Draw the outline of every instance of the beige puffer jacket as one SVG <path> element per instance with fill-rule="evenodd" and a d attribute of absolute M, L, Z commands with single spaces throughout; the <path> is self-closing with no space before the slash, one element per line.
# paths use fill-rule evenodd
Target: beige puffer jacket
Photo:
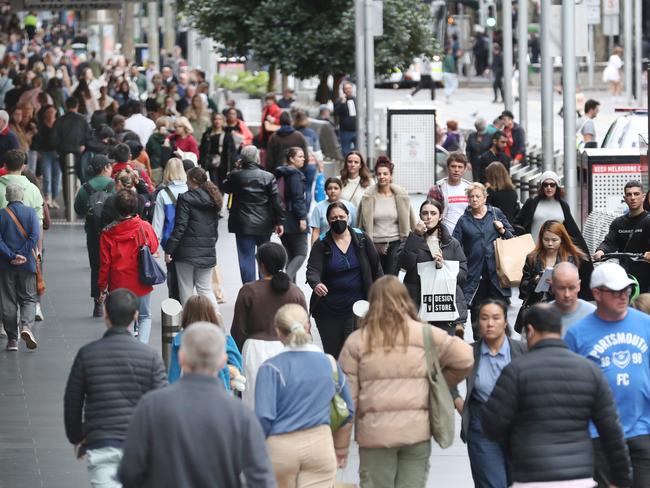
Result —
<path fill-rule="evenodd" d="M 401 334 L 395 348 L 386 353 L 381 346 L 374 346 L 371 354 L 366 353 L 366 334 L 364 329 L 357 330 L 347 338 L 338 361 L 346 375 L 355 406 L 355 436 L 359 446 L 367 448 L 385 448 L 409 445 L 427 440 L 431 437 L 428 415 L 428 384 L 426 376 L 425 354 L 421 322 L 409 319 L 409 337 L 406 349 Z M 449 387 L 453 387 L 468 376 L 472 369 L 474 360 L 471 346 L 432 325 L 434 341 L 438 352 L 440 364 Z"/>

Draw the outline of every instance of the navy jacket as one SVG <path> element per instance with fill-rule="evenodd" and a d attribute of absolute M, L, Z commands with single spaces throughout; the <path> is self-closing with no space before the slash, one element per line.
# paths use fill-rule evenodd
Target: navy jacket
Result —
<path fill-rule="evenodd" d="M 14 132 L 7 128 L 7 132 L 3 134 L 0 134 L 0 166 L 4 165 L 4 158 L 7 151 L 14 149 L 19 149 L 20 145 L 17 137 Z"/>
<path fill-rule="evenodd" d="M 280 198 L 284 198 L 285 208 L 285 213 L 284 232 L 287 234 L 296 234 L 301 233 L 299 229 L 299 221 L 308 219 L 308 211 L 305 198 L 305 189 L 306 179 L 304 173 L 295 167 L 287 165 L 283 165 L 276 169 L 276 179 L 284 178 L 284 195 Z"/>
<path fill-rule="evenodd" d="M 467 258 L 468 274 L 463 289 L 467 304 L 472 304 L 472 299 L 478 288 L 484 265 L 486 262 L 491 282 L 499 290 L 503 297 L 511 297 L 511 288 L 501 288 L 496 271 L 496 264 L 494 246 L 493 242 L 502 236 L 496 231 L 493 223 L 495 218 L 503 223 L 505 227 L 504 239 L 513 238 L 514 230 L 501 210 L 487 204 L 487 215 L 482 219 L 478 220 L 472 216 L 470 206 L 466 209 L 464 214 L 459 218 L 452 236 L 459 241 Z"/>
<path fill-rule="evenodd" d="M 11 202 L 8 206 L 13 212 L 24 228 L 29 238 L 25 238 L 13 221 L 5 209 L 0 209 L 0 270 L 22 270 L 36 273 L 36 263 L 33 252 L 37 245 L 40 235 L 40 222 L 34 209 L 26 206 L 21 202 Z M 10 264 L 17 254 L 24 256 L 28 261 L 22 265 L 18 266 Z"/>

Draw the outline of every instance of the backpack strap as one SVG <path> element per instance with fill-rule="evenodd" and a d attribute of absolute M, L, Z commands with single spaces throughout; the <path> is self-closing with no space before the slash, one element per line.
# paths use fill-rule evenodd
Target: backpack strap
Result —
<path fill-rule="evenodd" d="M 97 191 L 97 189 L 96 191 L 88 181 L 81 186 L 85 189 L 87 195 L 89 196 Z"/>
<path fill-rule="evenodd" d="M 163 186 L 163 191 L 168 195 L 173 205 L 176 206 L 177 202 L 177 198 L 176 197 L 173 193 L 171 189 L 167 186 L 165 186 L 164 188 Z"/>

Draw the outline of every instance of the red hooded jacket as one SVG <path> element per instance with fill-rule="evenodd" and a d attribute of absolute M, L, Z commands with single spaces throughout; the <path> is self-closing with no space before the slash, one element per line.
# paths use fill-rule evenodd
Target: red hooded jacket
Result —
<path fill-rule="evenodd" d="M 118 288 L 127 288 L 138 296 L 143 296 L 148 294 L 153 290 L 152 286 L 142 284 L 139 279 L 138 256 L 139 248 L 146 242 L 149 246 L 152 254 L 156 253 L 158 248 L 158 240 L 152 226 L 148 222 L 141 220 L 138 215 L 106 228 L 100 235 L 100 270 L 98 283 L 100 290 L 104 290 L 108 287 L 109 292 Z"/>

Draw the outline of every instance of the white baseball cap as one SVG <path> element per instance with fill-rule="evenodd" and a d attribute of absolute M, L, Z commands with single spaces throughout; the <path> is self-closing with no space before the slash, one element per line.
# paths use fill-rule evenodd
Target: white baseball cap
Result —
<path fill-rule="evenodd" d="M 595 268 L 592 274 L 590 284 L 591 289 L 602 287 L 615 291 L 619 291 L 634 284 L 633 280 L 629 278 L 623 267 L 615 263 L 608 262 L 600 265 Z"/>

